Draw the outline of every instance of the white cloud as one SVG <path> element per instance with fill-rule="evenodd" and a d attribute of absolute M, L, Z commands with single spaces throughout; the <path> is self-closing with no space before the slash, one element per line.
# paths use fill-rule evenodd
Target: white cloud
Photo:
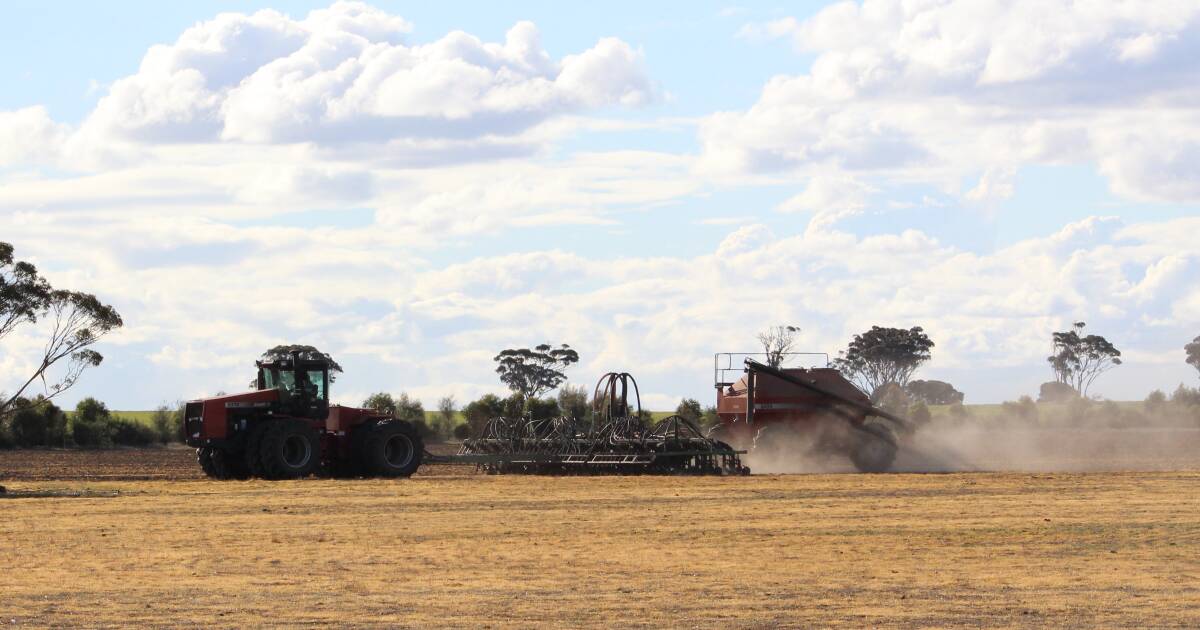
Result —
<path fill-rule="evenodd" d="M 458 30 L 427 44 L 406 45 L 402 37 L 412 27 L 401 18 L 357 2 L 338 2 L 299 21 L 269 9 L 252 14 L 225 13 L 187 29 L 174 44 L 154 46 L 147 53 L 137 73 L 115 81 L 80 130 L 73 149 L 99 151 L 109 143 L 207 142 L 228 141 L 263 143 L 314 142 L 325 145 L 352 143 L 383 144 L 390 140 L 431 141 L 464 141 L 517 135 L 555 116 L 592 107 L 642 104 L 653 98 L 653 90 L 642 68 L 641 54 L 621 40 L 606 37 L 585 51 L 554 61 L 542 47 L 537 27 L 524 21 L 510 28 L 503 43 L 490 43 Z"/>
<path fill-rule="evenodd" d="M 68 133 L 66 126 L 54 123 L 43 106 L 36 106 L 13 111 L 0 111 L 0 167 L 15 165 L 29 165 L 53 160 L 57 155 Z"/>
<path fill-rule="evenodd" d="M 807 74 L 773 77 L 749 110 L 712 115 L 702 126 L 703 159 L 700 166 L 707 173 L 788 173 L 803 176 L 832 169 L 898 181 L 923 181 L 951 191 L 963 177 L 983 179 L 969 194 L 970 199 L 1005 197 L 1013 192 L 1008 173 L 1024 164 L 1092 163 L 1098 165 L 1118 194 L 1138 199 L 1190 202 L 1199 200 L 1200 153 L 1200 66 L 1193 62 L 1200 50 L 1200 5 L 1186 2 L 1136 3 L 1082 3 L 1061 1 L 905 2 L 898 0 L 869 0 L 832 5 L 806 21 L 780 20 L 749 28 L 762 36 L 791 37 L 798 48 L 817 54 Z"/>
<path fill-rule="evenodd" d="M 811 227 L 827 226 L 840 219 L 860 213 L 867 206 L 867 202 L 874 189 L 850 177 L 833 175 L 819 175 L 812 178 L 802 192 L 786 200 L 777 207 L 778 211 L 786 213 L 811 212 L 814 216 Z"/>

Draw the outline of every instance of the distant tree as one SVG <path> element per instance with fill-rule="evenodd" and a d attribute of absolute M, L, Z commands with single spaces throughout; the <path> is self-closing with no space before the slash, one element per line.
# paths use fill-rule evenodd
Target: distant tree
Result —
<path fill-rule="evenodd" d="M 443 438 L 447 438 L 451 436 L 455 423 L 455 415 L 457 408 L 457 404 L 455 398 L 450 394 L 439 399 L 438 406 L 438 421 L 436 429 L 439 435 Z"/>
<path fill-rule="evenodd" d="M 1067 384 L 1055 381 L 1051 381 L 1042 384 L 1039 389 L 1039 394 L 1037 402 L 1046 402 L 1051 403 L 1062 402 L 1066 402 L 1078 397 L 1079 395 L 1074 388 Z"/>
<path fill-rule="evenodd" d="M 165 444 L 182 441 L 184 420 L 184 403 L 177 402 L 172 406 L 161 404 L 155 409 L 151 419 L 151 423 L 157 434 L 160 443 Z"/>
<path fill-rule="evenodd" d="M 588 401 L 588 393 L 585 387 L 566 384 L 559 389 L 557 401 L 561 413 L 565 416 L 579 420 L 585 420 L 588 416 L 590 408 Z"/>
<path fill-rule="evenodd" d="M 896 383 L 889 382 L 882 385 L 874 392 L 873 399 L 879 407 L 891 413 L 898 415 L 906 415 L 912 403 L 912 400 L 904 388 Z"/>
<path fill-rule="evenodd" d="M 532 349 L 524 348 L 503 350 L 493 358 L 497 364 L 496 371 L 504 384 L 524 398 L 537 397 L 558 387 L 566 378 L 564 370 L 579 360 L 578 353 L 565 344 L 555 348 L 548 344 L 541 344 Z"/>
<path fill-rule="evenodd" d="M 963 402 L 964 394 L 955 389 L 952 385 L 946 382 L 934 380 L 913 380 L 903 387 L 910 397 L 927 405 L 946 405 Z"/>
<path fill-rule="evenodd" d="M 23 396 L 27 388 L 36 381 L 41 381 L 43 392 L 35 401 L 47 401 L 72 387 L 87 368 L 99 365 L 103 359 L 102 355 L 89 347 L 105 335 L 123 325 L 121 317 L 113 307 L 102 303 L 93 295 L 80 292 L 53 289 L 32 264 L 14 259 L 12 244 L 0 242 L 0 341 L 21 326 L 44 321 L 48 336 L 40 355 L 32 358 L 33 372 L 19 380 L 19 386 L 6 398 L 0 397 L 0 418 L 7 416 L 15 401 Z M 56 378 L 50 377 L 52 367 L 61 362 L 65 365 L 65 370 Z"/>
<path fill-rule="evenodd" d="M 275 346 L 267 350 L 261 355 L 260 360 L 266 362 L 289 358 L 296 352 L 301 360 L 327 361 L 329 365 L 329 378 L 332 383 L 337 373 L 343 372 L 342 367 L 328 354 L 310 345 L 293 344 Z"/>
<path fill-rule="evenodd" d="M 894 383 L 902 387 L 907 384 L 912 375 L 920 366 L 931 358 L 931 348 L 935 346 L 920 326 L 907 329 L 874 326 L 868 331 L 854 336 L 847 349 L 834 362 L 834 366 L 878 401 L 876 394 L 885 384 Z"/>
<path fill-rule="evenodd" d="M 395 399 L 396 408 L 394 413 L 397 419 L 413 422 L 420 421 L 423 425 L 425 422 L 425 412 L 422 403 L 417 399 L 410 397 L 406 392 L 401 392 Z"/>
<path fill-rule="evenodd" d="M 766 361 L 769 366 L 777 368 L 781 366 L 785 355 L 791 350 L 795 340 L 795 336 L 800 332 L 800 328 L 789 325 L 779 325 L 770 327 L 756 336 L 766 355 Z"/>
<path fill-rule="evenodd" d="M 1143 405 L 1144 410 L 1147 414 L 1156 415 L 1162 412 L 1167 402 L 1167 396 L 1163 391 L 1155 389 L 1145 399 Z"/>
<path fill-rule="evenodd" d="M 916 426 L 919 427 L 929 423 L 932 419 L 932 415 L 925 401 L 918 400 L 909 407 L 906 417 Z"/>
<path fill-rule="evenodd" d="M 717 413 L 717 408 L 714 406 L 705 406 L 703 410 L 700 421 L 701 426 L 706 427 L 712 426 L 718 423 L 720 419 Z"/>
<path fill-rule="evenodd" d="M 478 399 L 467 404 L 463 409 L 463 413 L 470 428 L 471 435 L 478 435 L 486 423 L 490 420 L 504 415 L 505 407 L 504 400 L 494 394 L 485 394 Z"/>
<path fill-rule="evenodd" d="M 9 427 L 12 439 L 16 445 L 21 447 L 42 446 L 47 445 L 47 417 L 43 415 L 42 410 L 26 399 L 19 399 L 13 403 L 13 411 Z M 47 407 L 53 403 L 46 403 Z"/>
<path fill-rule="evenodd" d="M 1200 373 L 1200 336 L 1198 336 L 1189 344 L 1185 345 L 1185 349 L 1187 356 L 1187 363 L 1195 368 Z"/>
<path fill-rule="evenodd" d="M 79 401 L 71 418 L 71 433 L 74 444 L 81 446 L 111 446 L 113 442 L 109 423 L 110 413 L 105 404 L 90 396 Z"/>
<path fill-rule="evenodd" d="M 364 408 L 391 415 L 395 414 L 397 410 L 397 402 L 391 395 L 385 392 L 377 392 L 367 397 L 363 402 L 361 406 Z"/>
<path fill-rule="evenodd" d="M 700 404 L 697 400 L 689 398 L 684 398 L 679 404 L 675 410 L 675 414 L 688 419 L 694 422 L 699 422 L 703 415 L 703 410 Z"/>
<path fill-rule="evenodd" d="M 1084 335 L 1085 322 L 1075 322 L 1070 330 L 1052 333 L 1052 353 L 1047 359 L 1055 376 L 1056 381 L 1070 386 L 1081 395 L 1086 397 L 1090 387 L 1097 377 L 1122 363 L 1120 351 L 1101 335 Z"/>
<path fill-rule="evenodd" d="M 524 416 L 533 419 L 542 419 L 555 418 L 561 415 L 557 400 L 553 398 L 527 398 L 524 402 Z"/>

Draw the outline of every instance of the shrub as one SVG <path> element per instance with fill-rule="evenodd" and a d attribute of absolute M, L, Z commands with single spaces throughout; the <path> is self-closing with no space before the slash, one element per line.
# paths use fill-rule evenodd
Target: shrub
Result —
<path fill-rule="evenodd" d="M 158 441 L 164 444 L 183 440 L 184 408 L 183 403 L 177 403 L 175 407 L 171 407 L 164 404 L 158 406 L 152 415 L 151 422 Z"/>
<path fill-rule="evenodd" d="M 964 394 L 955 389 L 952 385 L 946 382 L 934 380 L 914 380 L 905 385 L 904 390 L 912 399 L 930 405 L 946 405 L 963 402 Z"/>
<path fill-rule="evenodd" d="M 494 394 L 485 394 L 478 399 L 470 403 L 462 410 L 467 422 L 469 434 L 478 435 L 488 420 L 504 415 L 504 401 Z"/>
<path fill-rule="evenodd" d="M 39 407 L 27 400 L 20 399 L 14 404 L 15 410 L 9 423 L 9 431 L 14 444 L 21 447 L 42 446 L 47 442 L 47 418 Z"/>
<path fill-rule="evenodd" d="M 561 416 L 557 401 L 552 398 L 545 398 L 543 399 L 531 397 L 525 401 L 525 415 L 532 419 L 542 419 L 555 418 Z"/>
<path fill-rule="evenodd" d="M 1017 402 L 1009 401 L 1002 403 L 1002 409 L 1007 419 L 1017 419 L 1028 422 L 1038 421 L 1039 417 L 1038 407 L 1031 397 L 1026 395 L 1019 398 Z"/>
<path fill-rule="evenodd" d="M 590 407 L 588 403 L 588 391 L 582 386 L 572 386 L 568 384 L 563 386 L 559 389 L 557 402 L 561 413 L 565 416 L 580 420 L 584 420 L 588 418 L 590 414 Z"/>
<path fill-rule="evenodd" d="M 720 420 L 715 406 L 706 406 L 703 410 L 699 423 L 701 427 L 706 428 L 716 425 Z"/>
<path fill-rule="evenodd" d="M 71 434 L 74 444 L 81 446 L 103 447 L 112 445 L 112 438 L 108 421 L 110 414 L 106 406 L 92 397 L 88 397 L 79 402 L 71 420 Z"/>
<path fill-rule="evenodd" d="M 956 403 L 949 406 L 948 410 L 947 410 L 950 417 L 956 420 L 964 420 L 969 416 L 969 412 L 964 405 L 960 403 Z"/>
<path fill-rule="evenodd" d="M 1069 401 L 1066 410 L 1066 419 L 1069 424 L 1078 424 L 1086 421 L 1092 411 L 1094 403 L 1086 398 L 1076 396 Z"/>
<path fill-rule="evenodd" d="M 96 421 L 76 420 L 72 421 L 72 439 L 75 445 L 86 447 L 107 447 L 112 446 L 113 442 L 110 430 L 110 426 L 107 419 Z"/>
<path fill-rule="evenodd" d="M 917 427 L 924 425 L 931 421 L 932 417 L 931 412 L 924 401 L 919 401 L 909 407 L 908 414 L 908 419 Z"/>
<path fill-rule="evenodd" d="M 0 417 L 0 449 L 9 449 L 14 447 L 15 443 L 12 437 L 8 426 L 8 422 L 4 421 L 4 417 Z"/>
<path fill-rule="evenodd" d="M 1075 389 L 1064 383 L 1054 381 L 1044 383 L 1040 386 L 1039 391 L 1038 402 L 1065 402 L 1080 398 Z"/>
<path fill-rule="evenodd" d="M 1171 402 L 1178 405 L 1193 406 L 1200 406 L 1200 389 L 1195 389 L 1189 388 L 1182 384 L 1172 393 Z"/>
<path fill-rule="evenodd" d="M 438 410 L 435 420 L 435 428 L 439 438 L 444 439 L 451 436 L 454 428 L 455 422 L 456 402 L 453 396 L 448 395 L 440 399 L 438 403 Z"/>
<path fill-rule="evenodd" d="M 1164 392 L 1160 390 L 1153 390 L 1146 398 L 1143 403 L 1143 408 L 1147 414 L 1156 415 L 1162 413 L 1167 403 L 1167 398 Z"/>
<path fill-rule="evenodd" d="M 679 404 L 674 413 L 694 422 L 699 422 L 704 414 L 700 404 L 697 400 L 689 398 L 684 398 Z"/>
<path fill-rule="evenodd" d="M 503 400 L 503 411 L 502 415 L 507 418 L 519 418 L 524 416 L 525 410 L 525 401 L 520 393 L 514 393 Z"/>
<path fill-rule="evenodd" d="M 108 430 L 112 443 L 127 446 L 146 446 L 158 442 L 159 434 L 155 429 L 149 426 L 128 418 L 114 416 L 107 419 Z"/>
<path fill-rule="evenodd" d="M 453 430 L 453 437 L 457 439 L 462 440 L 469 438 L 471 435 L 471 429 L 470 424 L 464 423 L 455 426 Z"/>
<path fill-rule="evenodd" d="M 889 383 L 876 390 L 874 400 L 878 401 L 877 405 L 884 410 L 897 415 L 902 415 L 906 413 L 912 401 L 903 388 L 897 384 L 893 383 Z"/>

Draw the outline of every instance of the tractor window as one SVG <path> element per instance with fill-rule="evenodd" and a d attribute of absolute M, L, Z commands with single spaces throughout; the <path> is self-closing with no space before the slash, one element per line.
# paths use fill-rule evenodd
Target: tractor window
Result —
<path fill-rule="evenodd" d="M 264 382 L 266 389 L 279 389 L 281 392 L 289 394 L 293 392 L 295 388 L 295 382 L 294 373 L 289 370 L 284 370 L 272 369 L 270 370 L 264 370 Z"/>
<path fill-rule="evenodd" d="M 315 396 L 317 400 L 327 400 L 327 394 L 325 386 L 325 372 L 322 370 L 308 370 L 307 375 L 308 379 L 315 389 Z"/>

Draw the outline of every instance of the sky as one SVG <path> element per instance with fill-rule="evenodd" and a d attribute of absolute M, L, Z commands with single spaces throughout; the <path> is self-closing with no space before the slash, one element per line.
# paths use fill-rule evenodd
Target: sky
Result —
<path fill-rule="evenodd" d="M 408 392 L 431 406 L 447 394 L 463 403 L 487 392 L 503 393 L 491 357 L 504 348 L 567 343 L 581 354 L 568 379 L 587 387 L 608 370 L 633 373 L 650 408 L 670 409 L 684 396 L 712 404 L 713 353 L 753 351 L 756 333 L 775 324 L 798 326 L 797 349 L 835 354 L 870 326 L 923 327 L 937 345 L 916 378 L 948 380 L 976 403 L 1033 395 L 1049 379 L 1050 334 L 1080 320 L 1122 349 L 1124 364 L 1099 379 L 1090 394 L 1127 401 L 1198 380 L 1182 349 L 1200 329 L 1200 2 L 935 1 L 868 0 L 863 2 L 717 3 L 208 2 L 6 3 L 0 42 L 0 236 L 58 287 L 90 292 L 119 309 L 126 326 L 95 345 L 106 361 L 60 398 L 65 406 L 92 395 L 117 410 L 245 389 L 259 353 L 278 343 L 308 343 L 331 353 L 344 366 L 333 399 L 355 405 L 373 391 Z M 30 372 L 44 332 L 30 326 L 3 340 L 0 391 Z"/>

